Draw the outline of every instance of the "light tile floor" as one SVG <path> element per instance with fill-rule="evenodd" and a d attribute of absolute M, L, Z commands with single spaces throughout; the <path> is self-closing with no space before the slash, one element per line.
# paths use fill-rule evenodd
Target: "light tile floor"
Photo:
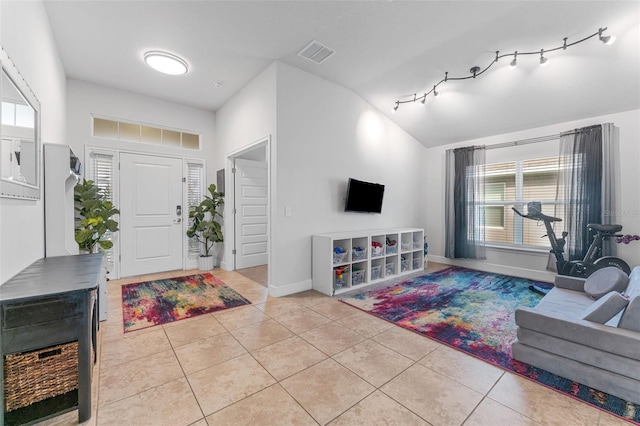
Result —
<path fill-rule="evenodd" d="M 269 286 L 268 285 L 268 265 L 262 265 L 258 266 L 241 269 L 236 270 L 236 272 L 244 276 L 265 287 Z"/>
<path fill-rule="evenodd" d="M 123 334 L 120 289 L 122 284 L 198 272 L 181 271 L 109 282 L 109 314 L 99 333 L 99 359 L 94 371 L 92 425 L 361 425 L 391 424 L 400 425 L 623 425 L 627 422 L 423 337 L 371 316 L 314 291 L 309 291 L 278 299 L 270 297 L 266 288 L 237 273 L 215 270 L 215 275 L 250 300 L 253 304 L 169 324 Z M 48 420 L 46 425 L 77 423 L 77 411 Z M 444 266 L 431 264 L 428 270 L 436 270 Z"/>

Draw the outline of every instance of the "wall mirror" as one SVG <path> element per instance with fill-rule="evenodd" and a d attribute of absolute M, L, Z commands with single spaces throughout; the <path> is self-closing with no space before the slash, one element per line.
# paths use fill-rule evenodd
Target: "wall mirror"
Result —
<path fill-rule="evenodd" d="M 35 95 L 14 64 L 4 49 L 0 47 L 0 60 L 1 70 L 0 87 L 1 109 L 0 115 L 2 124 L 0 131 L 0 197 L 40 199 L 40 154 L 41 150 L 40 133 L 40 104 Z"/>

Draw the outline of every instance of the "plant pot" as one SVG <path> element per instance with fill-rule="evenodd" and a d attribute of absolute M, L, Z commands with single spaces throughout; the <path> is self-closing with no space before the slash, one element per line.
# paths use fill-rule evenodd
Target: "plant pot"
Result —
<path fill-rule="evenodd" d="M 202 256 L 198 257 L 198 268 L 202 271 L 206 271 L 211 270 L 215 267 L 214 257 L 211 255 L 208 256 Z"/>

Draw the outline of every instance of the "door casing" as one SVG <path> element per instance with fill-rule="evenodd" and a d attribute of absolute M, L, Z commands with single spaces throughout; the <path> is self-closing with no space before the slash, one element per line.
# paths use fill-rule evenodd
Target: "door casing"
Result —
<path fill-rule="evenodd" d="M 275 180 L 275 159 L 271 154 L 275 148 L 275 144 L 270 135 L 268 135 L 226 155 L 225 174 L 225 180 L 230 183 L 233 182 L 232 170 L 235 158 L 257 148 L 264 147 L 266 152 L 267 172 L 267 178 L 268 186 L 267 190 L 268 208 L 267 230 L 268 236 L 268 280 L 269 292 L 273 297 L 274 293 L 272 283 L 274 284 L 275 274 L 271 265 L 274 265 L 275 254 L 273 248 L 273 219 L 275 212 L 274 200 L 275 196 L 275 189 L 273 184 Z M 221 265 L 222 269 L 230 271 L 235 270 L 235 257 L 232 252 L 235 248 L 235 228 L 233 220 L 225 220 L 224 227 L 225 242 L 224 247 L 224 259 Z M 229 184 L 229 188 L 226 192 L 224 209 L 226 218 L 232 218 L 235 201 L 235 191 L 231 190 L 231 184 Z"/>

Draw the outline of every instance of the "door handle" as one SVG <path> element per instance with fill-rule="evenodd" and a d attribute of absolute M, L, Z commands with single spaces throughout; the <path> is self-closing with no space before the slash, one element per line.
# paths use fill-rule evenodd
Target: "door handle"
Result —
<path fill-rule="evenodd" d="M 173 221 L 176 225 L 177 224 L 181 223 L 182 219 L 180 218 L 178 218 Z"/>

